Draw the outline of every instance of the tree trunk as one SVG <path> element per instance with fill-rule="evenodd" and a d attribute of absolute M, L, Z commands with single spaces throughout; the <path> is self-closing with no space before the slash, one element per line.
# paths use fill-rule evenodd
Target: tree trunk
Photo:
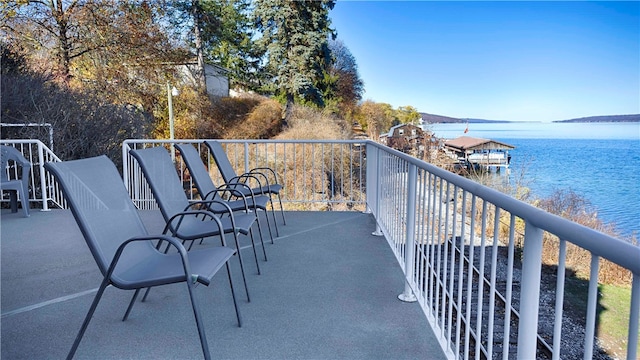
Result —
<path fill-rule="evenodd" d="M 66 82 L 70 79 L 70 46 L 67 34 L 68 30 L 67 21 L 63 8 L 62 0 L 57 0 L 56 5 L 52 6 L 52 13 L 58 29 L 58 35 L 57 33 L 59 52 L 58 57 L 59 69 L 58 69 L 60 77 Z"/>
<path fill-rule="evenodd" d="M 202 36 L 200 31 L 201 25 L 201 11 L 197 0 L 193 0 L 192 5 L 192 12 L 194 23 L 194 39 L 197 55 L 197 61 L 195 78 L 197 87 L 200 92 L 206 93 L 206 84 L 205 67 L 204 56 L 202 46 Z"/>
<path fill-rule="evenodd" d="M 291 119 L 293 112 L 294 99 L 294 95 L 290 93 L 286 93 L 286 100 L 284 112 L 284 115 L 282 123 L 283 128 L 289 127 L 288 126 L 288 124 Z"/>

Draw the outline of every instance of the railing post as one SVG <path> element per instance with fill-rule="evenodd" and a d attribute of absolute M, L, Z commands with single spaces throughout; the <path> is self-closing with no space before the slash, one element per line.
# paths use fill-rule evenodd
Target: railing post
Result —
<path fill-rule="evenodd" d="M 42 203 L 42 207 L 43 205 L 42 211 L 49 211 L 48 204 L 48 197 L 49 191 L 46 185 L 46 182 L 44 164 L 45 160 L 44 155 L 43 143 L 38 140 L 37 142 L 39 165 L 40 180 Z"/>
<path fill-rule="evenodd" d="M 245 169 L 245 173 L 249 172 L 251 167 L 249 163 L 249 146 L 248 142 L 244 142 L 244 157 Z"/>
<path fill-rule="evenodd" d="M 376 147 L 371 145 L 367 145 L 367 180 L 366 197 L 367 207 L 373 205 L 374 209 L 374 217 L 376 221 L 376 229 L 372 234 L 376 236 L 384 236 L 378 222 L 378 218 L 380 215 L 380 204 L 381 188 L 380 175 L 381 161 L 380 150 Z"/>
<path fill-rule="evenodd" d="M 538 319 L 540 290 L 542 247 L 543 231 L 526 221 L 525 234 L 523 249 L 523 260 L 521 280 L 520 305 L 520 319 L 518 327 L 518 342 L 517 359 L 536 359 Z"/>
<path fill-rule="evenodd" d="M 417 172 L 417 167 L 413 164 L 409 164 L 408 175 L 407 179 L 408 183 L 406 217 L 406 222 L 405 253 L 405 288 L 403 293 L 398 296 L 399 299 L 406 302 L 415 302 L 417 299 L 410 286 L 409 282 L 414 276 L 414 269 L 415 225 L 415 215 Z"/>

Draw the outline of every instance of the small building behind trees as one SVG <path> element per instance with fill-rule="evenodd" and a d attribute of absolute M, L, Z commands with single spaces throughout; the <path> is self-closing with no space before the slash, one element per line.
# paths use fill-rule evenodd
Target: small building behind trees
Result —
<path fill-rule="evenodd" d="M 390 128 L 389 132 L 380 136 L 380 142 L 390 147 L 421 159 L 426 159 L 433 142 L 433 134 L 429 131 L 425 131 L 419 126 L 412 124 L 400 124 Z"/>
<path fill-rule="evenodd" d="M 205 64 L 204 68 L 205 74 L 206 91 L 208 95 L 218 97 L 229 97 L 230 93 L 229 84 L 229 70 L 214 64 Z M 183 79 L 188 81 L 192 86 L 196 84 L 197 63 L 191 62 L 192 63 L 187 63 L 177 66 Z"/>

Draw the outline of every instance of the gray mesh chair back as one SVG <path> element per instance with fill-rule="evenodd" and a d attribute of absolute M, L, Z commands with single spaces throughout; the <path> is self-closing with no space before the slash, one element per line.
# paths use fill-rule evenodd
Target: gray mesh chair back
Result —
<path fill-rule="evenodd" d="M 265 195 L 247 196 L 234 190 L 229 190 L 226 184 L 216 187 L 211 178 L 204 163 L 203 162 L 197 149 L 192 144 L 177 144 L 176 147 L 179 151 L 182 158 L 188 169 L 192 179 L 196 187 L 201 198 L 206 200 L 211 199 L 215 199 L 222 200 L 219 195 L 220 193 L 229 195 L 234 198 L 241 198 L 238 200 L 224 201 L 233 211 L 242 211 L 248 208 L 254 210 L 261 210 L 265 211 L 265 217 L 267 221 L 268 229 L 273 244 L 273 237 L 269 218 L 266 212 L 270 197 Z M 209 209 L 216 213 L 223 213 L 227 211 L 219 204 L 214 203 Z M 272 210 L 273 219 L 275 224 L 275 215 Z"/>
<path fill-rule="evenodd" d="M 14 147 L 2 145 L 0 148 L 0 190 L 10 192 L 10 206 L 12 212 L 17 212 L 18 197 L 22 206 L 24 217 L 29 217 L 29 195 L 28 190 L 29 176 L 31 168 L 30 162 Z M 16 174 L 16 177 L 9 177 L 9 166 L 14 166 L 12 173 Z"/>
<path fill-rule="evenodd" d="M 181 239 L 193 241 L 217 235 L 221 232 L 215 222 L 206 220 L 197 215 L 216 218 L 222 224 L 223 232 L 233 234 L 236 246 L 248 299 L 249 297 L 242 254 L 238 234 L 250 235 L 257 269 L 260 271 L 253 235 L 251 229 L 257 218 L 251 214 L 230 214 L 224 217 L 219 217 L 208 211 L 200 210 L 192 210 L 192 205 L 188 200 L 168 151 L 162 147 L 151 147 L 143 149 L 130 150 L 130 154 L 134 157 L 141 168 L 164 217 L 166 224 L 166 229 L 171 231 L 172 235 Z"/>
<path fill-rule="evenodd" d="M 234 169 L 225 151 L 220 142 L 213 140 L 208 140 L 204 142 L 210 150 L 214 158 L 218 168 L 223 178 L 227 184 L 247 183 L 251 179 L 255 180 L 260 186 L 248 189 L 241 187 L 236 187 L 246 195 L 258 195 L 262 194 L 269 195 L 277 195 L 284 224 L 286 223 L 281 197 L 281 191 L 284 186 L 278 183 L 276 172 L 272 169 L 266 167 L 256 168 L 252 169 L 248 172 L 238 175 Z M 273 181 L 269 182 L 269 174 L 271 174 Z"/>
<path fill-rule="evenodd" d="M 153 236 L 149 235 L 141 219 L 126 190 L 118 172 L 113 163 L 105 156 L 64 162 L 54 162 L 45 164 L 45 168 L 56 177 L 87 244 L 104 278 L 89 310 L 67 358 L 73 357 L 105 289 L 109 285 L 126 290 L 136 291 L 123 320 L 126 319 L 139 291 L 144 288 L 182 282 L 187 285 L 205 359 L 210 357 L 204 328 L 199 314 L 198 305 L 193 295 L 193 283 L 198 282 L 208 286 L 212 278 L 222 266 L 226 264 L 239 326 L 241 323 L 227 261 L 234 255 L 235 250 L 225 246 L 208 248 L 188 253 L 178 239 L 162 235 Z M 178 251 L 166 254 L 158 251 L 155 246 L 159 242 L 167 242 Z"/>

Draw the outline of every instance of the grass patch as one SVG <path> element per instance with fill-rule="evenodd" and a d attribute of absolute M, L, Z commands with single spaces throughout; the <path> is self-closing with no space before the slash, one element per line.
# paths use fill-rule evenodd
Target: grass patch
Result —
<path fill-rule="evenodd" d="M 631 293 L 631 288 L 626 286 L 600 284 L 598 288 L 598 304 L 596 324 L 596 334 L 600 342 L 600 346 L 609 354 L 619 358 L 626 358 L 627 334 L 629 327 L 629 316 Z M 565 288 L 565 310 L 575 318 L 580 319 L 584 324 L 587 307 L 588 281 L 572 277 L 566 279 Z"/>
<path fill-rule="evenodd" d="M 627 334 L 629 327 L 629 314 L 631 294 L 631 288 L 622 286 L 610 285 L 604 285 L 602 283 L 599 287 L 599 319 L 597 331 L 603 347 L 611 354 L 619 358 L 626 358 L 627 338 Z"/>

